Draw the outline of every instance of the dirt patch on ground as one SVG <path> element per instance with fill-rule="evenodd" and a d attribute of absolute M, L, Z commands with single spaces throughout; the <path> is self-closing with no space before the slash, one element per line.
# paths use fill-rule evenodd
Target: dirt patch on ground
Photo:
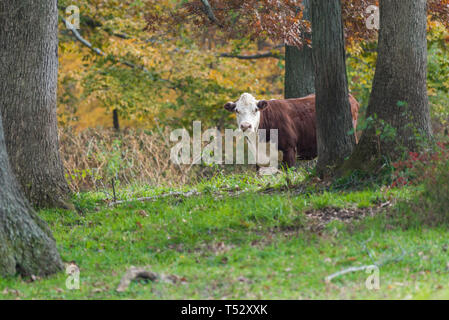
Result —
<path fill-rule="evenodd" d="M 364 208 L 349 207 L 343 208 L 331 207 L 327 207 L 319 209 L 310 209 L 304 212 L 305 219 L 301 218 L 297 222 L 290 225 L 278 226 L 266 229 L 251 229 L 246 231 L 229 229 L 228 232 L 246 232 L 248 235 L 255 234 L 261 237 L 250 241 L 251 245 L 257 247 L 263 247 L 281 238 L 287 239 L 291 239 L 295 237 L 302 237 L 314 234 L 323 235 L 322 231 L 326 228 L 327 225 L 333 221 L 340 221 L 350 225 L 352 222 L 359 221 L 367 217 L 372 217 L 386 211 L 394 205 L 392 201 L 376 203 L 372 206 Z M 227 239 L 224 241 L 215 241 L 202 243 L 193 248 L 188 248 L 182 243 L 173 243 L 167 245 L 168 249 L 174 250 L 178 252 L 189 252 L 187 253 L 200 252 L 207 256 L 211 253 L 215 255 L 224 255 L 239 245 L 231 243 Z M 149 247 L 156 250 L 160 253 L 160 249 Z"/>
<path fill-rule="evenodd" d="M 305 214 L 311 224 L 310 229 L 314 231 L 320 231 L 325 228 L 327 224 L 333 221 L 341 221 L 347 223 L 354 221 L 360 220 L 366 217 L 374 216 L 380 213 L 393 204 L 389 201 L 376 206 L 365 208 L 341 208 L 329 207 L 320 209 L 316 209 L 306 211 Z"/>

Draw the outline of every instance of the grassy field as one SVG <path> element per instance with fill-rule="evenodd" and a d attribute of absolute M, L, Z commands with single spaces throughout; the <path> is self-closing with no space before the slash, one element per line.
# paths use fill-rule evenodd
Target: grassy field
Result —
<path fill-rule="evenodd" d="M 155 196 L 169 192 L 193 190 L 201 195 L 156 197 L 150 201 L 133 201 L 110 207 L 105 200 L 111 192 L 82 193 L 75 196 L 77 212 L 61 211 L 40 211 L 41 216 L 50 224 L 63 259 L 67 263 L 73 261 L 80 269 L 80 290 L 66 289 L 67 276 L 64 272 L 46 279 L 24 279 L 18 278 L 0 279 L 0 299 L 270 299 L 352 299 L 377 298 L 410 299 L 449 298 L 449 270 L 447 229 L 408 228 L 402 229 L 392 226 L 387 213 L 392 211 L 395 200 L 410 197 L 416 190 L 411 188 L 367 190 L 348 192 L 320 192 L 287 187 L 305 178 L 303 172 L 264 178 L 240 175 L 214 178 L 191 187 L 177 190 L 167 188 L 131 187 L 121 189 L 116 196 L 121 199 Z M 134 280 L 125 292 L 116 292 L 120 280 L 130 266 L 145 267 L 170 280 L 149 282 Z M 379 270 L 380 289 L 367 289 L 365 282 L 372 273 L 361 271 L 347 273 L 326 282 L 325 277 L 347 268 L 373 264 L 382 264 Z"/>

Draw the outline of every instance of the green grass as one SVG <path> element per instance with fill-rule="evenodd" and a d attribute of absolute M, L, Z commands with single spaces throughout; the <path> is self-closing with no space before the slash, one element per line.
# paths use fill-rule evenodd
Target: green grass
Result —
<path fill-rule="evenodd" d="M 67 276 L 64 272 L 48 278 L 31 281 L 20 277 L 0 279 L 0 299 L 207 299 L 301 299 L 424 298 L 449 298 L 448 251 L 449 242 L 446 229 L 399 229 L 389 225 L 389 220 L 382 215 L 347 225 L 336 220 L 319 232 L 311 232 L 308 227 L 310 223 L 303 214 L 306 210 L 329 208 L 365 208 L 397 198 L 409 198 L 414 189 L 387 189 L 352 192 L 333 192 L 298 194 L 288 192 L 268 194 L 254 193 L 255 189 L 284 183 L 280 177 L 277 181 L 258 182 L 241 176 L 211 180 L 193 187 L 206 194 L 200 196 L 185 198 L 165 198 L 150 202 L 132 202 L 115 207 L 109 207 L 101 201 L 106 194 L 100 192 L 78 194 L 75 199 L 76 206 L 81 209 L 81 213 L 65 211 L 40 211 L 41 215 L 49 224 L 54 234 L 62 257 L 65 262 L 75 261 L 80 268 L 80 290 L 68 290 L 65 284 Z M 364 286 L 368 274 L 363 271 L 346 274 L 326 283 L 323 278 L 333 273 L 352 266 L 373 264 L 365 249 L 370 250 L 374 260 L 380 261 L 405 254 L 402 260 L 380 267 L 380 290 L 369 290 Z M 184 280 L 176 283 L 156 282 L 133 282 L 127 292 L 119 293 L 115 290 L 123 274 L 131 266 L 149 266 L 154 272 L 177 276 Z M 120 196 L 145 196 L 164 192 L 146 187 L 120 190 Z M 236 197 L 230 197 L 219 192 L 233 185 L 248 192 Z M 208 188 L 215 192 L 207 193 Z"/>

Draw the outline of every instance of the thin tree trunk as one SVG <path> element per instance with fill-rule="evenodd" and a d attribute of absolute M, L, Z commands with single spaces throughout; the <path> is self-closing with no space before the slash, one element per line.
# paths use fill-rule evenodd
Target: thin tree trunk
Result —
<path fill-rule="evenodd" d="M 346 157 L 350 155 L 355 144 L 355 136 L 349 133 L 353 127 L 348 92 L 345 57 L 344 39 L 340 0 L 312 0 L 312 30 L 313 34 L 312 41 L 315 72 L 316 106 L 317 132 L 318 156 L 317 171 L 320 175 L 327 174 L 331 168 L 342 163 Z"/>
<path fill-rule="evenodd" d="M 61 259 L 56 248 L 55 242 L 47 225 L 36 214 L 25 199 L 14 177 L 10 167 L 4 137 L 2 123 L 0 114 L 0 276 L 11 276 L 19 274 L 23 276 L 40 275 L 42 276 L 51 274 L 62 270 L 63 266 Z"/>
<path fill-rule="evenodd" d="M 119 120 L 118 110 L 117 109 L 113 109 L 113 126 L 115 131 L 120 131 L 120 127 Z"/>
<path fill-rule="evenodd" d="M 13 170 L 25 194 L 32 204 L 39 207 L 67 207 L 66 201 L 69 190 L 64 175 L 63 166 L 59 154 L 56 107 L 57 74 L 58 70 L 57 1 L 25 0 L 21 1 L 0 1 L 0 59 L 1 63 L 0 86 L 0 108 L 4 121 L 4 131 L 8 153 Z"/>
<path fill-rule="evenodd" d="M 306 43 L 300 50 L 295 46 L 285 45 L 285 68 L 284 95 L 286 99 L 303 97 L 315 92 L 315 78 L 313 62 L 313 54 L 312 49 Z M 310 0 L 304 0 L 303 5 L 304 7 L 303 18 L 310 21 Z M 308 37 L 311 35 L 305 35 Z"/>
<path fill-rule="evenodd" d="M 370 171 L 377 169 L 383 162 L 384 158 L 396 159 L 405 151 L 419 150 L 419 141 L 431 138 L 431 129 L 426 81 L 427 77 L 426 0 L 380 0 L 380 27 L 377 65 L 367 113 L 367 117 L 372 119 L 363 133 L 360 142 L 350 159 L 345 165 L 345 169 L 359 169 Z"/>

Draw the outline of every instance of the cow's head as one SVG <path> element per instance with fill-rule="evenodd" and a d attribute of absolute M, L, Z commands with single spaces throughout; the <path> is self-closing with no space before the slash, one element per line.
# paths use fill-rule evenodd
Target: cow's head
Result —
<path fill-rule="evenodd" d="M 260 120 L 260 112 L 268 106 L 267 101 L 263 100 L 259 101 L 255 99 L 252 95 L 248 93 L 244 93 L 237 102 L 229 102 L 223 107 L 227 110 L 231 112 L 235 112 L 236 114 L 238 128 L 245 132 L 247 130 L 255 132 L 257 131 L 259 126 Z"/>

